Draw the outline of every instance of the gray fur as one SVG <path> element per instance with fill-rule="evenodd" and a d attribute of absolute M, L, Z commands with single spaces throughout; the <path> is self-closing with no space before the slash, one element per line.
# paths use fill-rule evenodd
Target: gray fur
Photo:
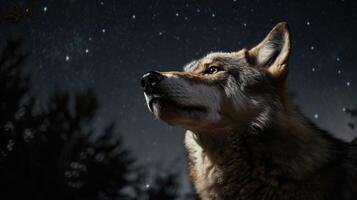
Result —
<path fill-rule="evenodd" d="M 157 88 L 160 94 L 166 98 L 170 98 L 179 105 L 201 107 L 200 111 L 187 109 L 183 110 L 177 107 L 158 102 L 156 108 L 156 116 L 164 121 L 187 129 L 185 140 L 188 158 L 188 166 L 191 179 L 199 196 L 204 200 L 310 200 L 357 200 L 357 149 L 356 145 L 341 141 L 315 126 L 311 121 L 304 117 L 294 105 L 286 93 L 287 60 L 290 48 L 288 30 L 285 24 L 280 24 L 273 30 L 261 44 L 249 51 L 244 49 L 238 52 L 228 53 L 221 52 L 211 53 L 204 57 L 190 63 L 184 67 L 185 72 L 161 73 L 167 77 Z M 219 65 L 220 69 L 213 74 L 208 74 L 207 69 L 212 66 Z M 264 57 L 264 64 L 259 64 Z M 276 52 L 270 56 L 268 52 Z M 214 96 L 214 100 L 206 99 Z M 265 54 L 259 55 L 262 50 Z"/>

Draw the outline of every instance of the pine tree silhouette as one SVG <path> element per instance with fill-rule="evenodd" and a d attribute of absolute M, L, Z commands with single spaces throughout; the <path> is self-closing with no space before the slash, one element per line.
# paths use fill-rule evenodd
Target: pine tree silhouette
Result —
<path fill-rule="evenodd" d="M 27 57 L 23 52 L 23 40 L 8 40 L 0 56 L 0 199 L 57 200 L 77 200 L 81 199 L 89 200 L 116 199 L 161 200 L 196 199 L 194 193 L 183 196 L 180 193 L 181 186 L 179 182 L 180 174 L 175 171 L 165 170 L 156 176 L 150 178 L 153 180 L 149 188 L 144 186 L 148 176 L 147 169 L 139 166 L 129 150 L 124 147 L 120 134 L 116 131 L 115 124 L 111 124 L 100 133 L 92 124 L 98 107 L 98 103 L 93 92 L 89 89 L 71 96 L 67 91 L 57 89 L 45 105 L 38 106 L 35 98 L 30 95 L 31 84 L 28 75 L 24 73 L 25 61 Z"/>
<path fill-rule="evenodd" d="M 168 171 L 165 173 L 156 175 L 153 181 L 153 184 L 148 188 L 147 193 L 147 199 L 150 200 L 169 200 L 178 199 L 179 195 L 179 191 L 176 190 L 179 188 L 178 178 L 179 180 L 179 174 L 176 172 L 172 171 Z"/>
<path fill-rule="evenodd" d="M 0 194 L 7 199 L 17 199 L 21 198 L 32 199 L 120 199 L 130 198 L 125 192 L 132 184 L 133 180 L 134 160 L 128 150 L 123 147 L 121 139 L 113 136 L 118 135 L 113 124 L 109 126 L 99 135 L 91 124 L 97 108 L 97 102 L 93 93 L 89 90 L 79 93 L 73 98 L 66 92 L 58 90 L 51 98 L 45 108 L 39 111 L 34 111 L 35 100 L 29 96 L 29 78 L 24 73 L 24 63 L 26 56 L 21 52 L 22 40 L 12 40 L 7 43 L 0 57 L 0 169 Z M 94 133 L 100 137 L 94 138 Z"/>

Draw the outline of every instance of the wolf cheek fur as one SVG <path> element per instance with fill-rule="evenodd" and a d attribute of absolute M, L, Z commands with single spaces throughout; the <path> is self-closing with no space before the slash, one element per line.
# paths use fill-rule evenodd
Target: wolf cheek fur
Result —
<path fill-rule="evenodd" d="M 156 117 L 172 125 L 179 126 L 186 129 L 185 144 L 187 150 L 189 171 L 191 179 L 199 196 L 204 200 L 230 200 L 234 199 L 245 200 L 261 199 L 324 200 L 342 199 L 347 200 L 357 199 L 357 147 L 353 144 L 347 143 L 335 138 L 317 127 L 301 114 L 293 104 L 287 92 L 288 61 L 291 47 L 290 42 L 290 34 L 286 23 L 279 23 L 258 45 L 248 50 L 244 49 L 237 52 L 226 53 L 222 52 L 211 53 L 204 57 L 187 64 L 183 72 L 150 72 L 144 75 L 142 82 L 147 103 Z"/>

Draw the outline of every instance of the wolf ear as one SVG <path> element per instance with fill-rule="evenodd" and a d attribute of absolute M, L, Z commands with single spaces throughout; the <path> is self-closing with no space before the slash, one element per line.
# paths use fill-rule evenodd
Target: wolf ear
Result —
<path fill-rule="evenodd" d="M 290 35 L 288 25 L 284 22 L 282 22 L 277 24 L 263 40 L 259 44 L 248 51 L 248 59 L 254 66 L 266 68 L 272 75 L 278 78 L 285 78 L 287 74 L 288 68 L 288 59 L 290 52 L 291 45 L 290 42 Z"/>

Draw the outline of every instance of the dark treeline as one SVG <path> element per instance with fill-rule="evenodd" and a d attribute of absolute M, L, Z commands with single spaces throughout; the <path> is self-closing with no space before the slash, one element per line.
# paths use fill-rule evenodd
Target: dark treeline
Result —
<path fill-rule="evenodd" d="M 57 89 L 50 97 L 46 105 L 38 106 L 36 98 L 31 96 L 31 83 L 29 77 L 25 72 L 26 61 L 27 57 L 23 49 L 22 40 L 9 40 L 0 54 L 0 198 L 5 200 L 10 199 L 47 200 L 64 199 L 68 200 L 77 199 L 132 199 L 153 200 L 196 199 L 194 194 L 181 194 L 180 175 L 176 170 L 165 170 L 152 177 L 147 174 L 149 170 L 137 164 L 136 158 L 132 154 L 123 144 L 114 123 L 110 124 L 100 133 L 92 126 L 92 120 L 96 114 L 98 103 L 93 92 L 88 90 L 72 95 L 63 90 Z M 146 184 L 150 178 L 150 185 Z"/>

